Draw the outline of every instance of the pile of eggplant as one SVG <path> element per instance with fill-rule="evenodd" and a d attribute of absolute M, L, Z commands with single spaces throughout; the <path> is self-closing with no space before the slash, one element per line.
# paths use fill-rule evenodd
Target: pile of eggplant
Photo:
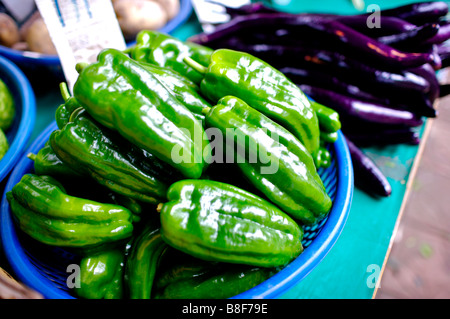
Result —
<path fill-rule="evenodd" d="M 398 144 L 418 144 L 420 140 L 418 132 L 425 118 L 437 117 L 435 102 L 438 98 L 450 93 L 450 85 L 439 82 L 436 72 L 450 65 L 450 22 L 446 18 L 449 10 L 446 2 L 432 2 L 420 2 L 383 10 L 354 15 L 342 15 L 307 13 L 292 13 L 280 12 L 261 3 L 254 3 L 237 8 L 225 8 L 232 20 L 216 26 L 213 32 L 195 35 L 188 40 L 213 48 L 227 48 L 247 52 L 269 63 L 280 70 L 314 100 L 337 111 L 341 118 L 342 130 L 348 141 L 355 172 L 355 185 L 370 194 L 378 196 L 390 196 L 391 186 L 376 165 L 359 148 L 364 146 Z"/>

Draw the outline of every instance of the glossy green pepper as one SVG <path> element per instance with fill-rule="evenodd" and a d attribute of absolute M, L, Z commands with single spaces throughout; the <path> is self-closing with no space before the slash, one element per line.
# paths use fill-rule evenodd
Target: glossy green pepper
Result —
<path fill-rule="evenodd" d="M 14 99 L 10 90 L 3 80 L 0 79 L 0 129 L 4 131 L 8 130 L 12 124 L 16 114 L 15 103 Z"/>
<path fill-rule="evenodd" d="M 89 299 L 121 299 L 124 297 L 123 280 L 123 273 L 125 258 L 124 249 L 118 248 L 109 249 L 93 255 L 84 256 L 81 260 L 80 265 L 80 269 L 78 278 L 79 286 L 74 288 L 74 291 L 78 297 Z"/>
<path fill-rule="evenodd" d="M 228 184 L 207 180 L 182 180 L 171 185 L 167 194 L 168 202 L 159 205 L 161 224 L 161 233 L 163 240 L 174 248 L 196 257 L 205 260 L 244 264 L 265 267 L 272 267 L 285 265 L 300 254 L 304 250 L 301 243 L 303 232 L 297 223 L 276 207 L 267 201 L 253 194 Z"/>
<path fill-rule="evenodd" d="M 329 133 L 334 133 L 341 129 L 341 124 L 338 112 L 326 106 L 315 101 L 310 100 L 311 106 L 314 110 L 318 118 L 320 130 Z"/>
<path fill-rule="evenodd" d="M 225 96 L 213 108 L 205 110 L 207 126 L 217 128 L 224 134 L 231 129 L 236 137 L 232 140 L 227 138 L 228 146 L 227 154 L 231 150 L 235 151 L 236 164 L 247 179 L 269 199 L 286 213 L 305 224 L 314 224 L 327 215 L 331 207 L 332 203 L 316 170 L 313 159 L 310 154 L 298 139 L 287 130 L 244 102 L 240 99 L 232 96 Z"/>
<path fill-rule="evenodd" d="M 202 125 L 188 109 L 172 95 L 162 83 L 150 72 L 138 62 L 133 60 L 120 51 L 112 49 L 105 49 L 98 56 L 98 62 L 86 66 L 82 69 L 74 86 L 74 97 L 91 115 L 98 122 L 108 128 L 117 131 L 125 138 L 137 146 L 153 154 L 173 167 L 187 177 L 192 178 L 200 177 L 208 162 L 207 156 L 203 156 L 204 150 L 208 150 L 209 146 L 208 140 L 204 138 L 204 131 Z"/>
<path fill-rule="evenodd" d="M 310 104 L 309 100 L 303 92 L 282 73 L 265 62 L 247 53 L 226 49 L 218 49 L 211 56 L 209 67 L 204 67 L 192 58 L 188 57 L 184 59 L 187 64 L 195 68 L 205 76 L 200 85 L 202 94 L 214 104 L 223 97 L 229 95 L 235 96 L 243 100 L 248 104 L 287 129 L 299 139 L 314 158 L 318 151 L 320 130 L 317 116 Z"/>
<path fill-rule="evenodd" d="M 11 207 L 12 213 L 17 224 L 21 230 L 33 238 L 45 244 L 70 248 L 93 249 L 97 247 L 104 247 L 109 244 L 113 244 L 130 237 L 133 231 L 132 214 L 128 209 L 117 205 L 107 204 L 68 195 L 53 178 L 46 176 L 38 176 L 34 174 L 25 174 L 22 178 L 7 194 L 7 199 Z"/>
<path fill-rule="evenodd" d="M 137 61 L 145 62 L 171 69 L 194 82 L 194 83 L 199 84 L 203 77 L 200 73 L 183 62 L 183 58 L 188 55 L 201 64 L 207 66 L 213 50 L 207 47 L 187 41 L 182 41 L 172 36 L 158 31 L 149 30 L 145 30 L 138 33 L 136 40 L 136 45 L 129 50 L 130 56 Z"/>
<path fill-rule="evenodd" d="M 161 257 L 169 246 L 162 240 L 159 227 L 157 228 L 153 227 L 153 225 L 146 225 L 139 235 L 132 241 L 130 252 L 127 258 L 125 276 L 128 292 L 128 297 L 131 299 L 150 299 L 152 296 L 152 289 L 156 271 Z"/>
<path fill-rule="evenodd" d="M 55 118 L 58 128 L 63 128 L 65 124 L 69 121 L 70 115 L 77 109 L 81 106 L 76 100 L 73 96 L 71 96 L 66 83 L 62 82 L 60 85 L 60 91 L 62 96 L 65 102 L 59 106 L 56 110 L 55 114 Z"/>
<path fill-rule="evenodd" d="M 168 186 L 175 178 L 170 165 L 163 162 L 151 154 L 134 145 L 116 133 L 103 127 L 94 120 L 84 109 L 80 108 L 72 113 L 70 121 L 61 129 L 52 132 L 49 139 L 53 150 L 61 161 L 77 172 L 92 178 L 100 184 L 115 192 L 144 202 L 158 204 L 165 196 Z"/>
<path fill-rule="evenodd" d="M 9 143 L 5 134 L 1 128 L 0 131 L 0 160 L 3 158 L 9 149 Z"/>
<path fill-rule="evenodd" d="M 34 161 L 33 165 L 34 167 L 34 173 L 38 175 L 49 175 L 58 178 L 58 177 L 67 178 L 80 178 L 82 175 L 78 172 L 74 170 L 69 166 L 65 163 L 62 162 L 53 150 L 50 144 L 49 139 L 42 148 L 36 154 L 32 153 L 27 154 L 28 158 Z"/>
<path fill-rule="evenodd" d="M 204 117 L 202 110 L 206 107 L 211 107 L 211 104 L 201 95 L 199 86 L 190 80 L 176 72 L 170 69 L 142 62 L 140 63 L 153 74 L 171 93 L 193 113 L 195 117 L 203 123 L 204 121 Z"/>
<path fill-rule="evenodd" d="M 223 263 L 208 263 L 202 260 L 197 259 L 193 260 L 178 260 L 176 264 L 166 269 L 162 269 L 161 273 L 155 284 L 155 299 L 223 299 L 235 296 L 252 288 L 266 280 L 276 273 L 275 269 L 255 267 L 244 265 L 235 265 Z"/>

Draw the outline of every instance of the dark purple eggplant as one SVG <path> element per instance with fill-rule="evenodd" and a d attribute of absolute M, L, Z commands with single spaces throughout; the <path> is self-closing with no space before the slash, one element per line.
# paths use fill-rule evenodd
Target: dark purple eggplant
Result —
<path fill-rule="evenodd" d="M 423 42 L 426 44 L 440 44 L 450 39 L 450 23 L 446 22 L 446 23 L 440 25 L 439 30 L 436 35 Z"/>
<path fill-rule="evenodd" d="M 438 53 L 441 59 L 442 67 L 443 68 L 449 67 L 450 65 L 450 45 L 447 42 L 437 45 L 438 49 Z"/>
<path fill-rule="evenodd" d="M 352 161 L 354 173 L 354 181 L 356 186 L 362 190 L 372 195 L 387 197 L 391 195 L 392 189 L 390 184 L 378 166 L 360 149 L 346 136 L 346 141 L 348 146 Z"/>
<path fill-rule="evenodd" d="M 189 38 L 190 41 L 200 44 L 207 45 L 212 42 L 220 40 L 243 31 L 249 28 L 271 28 L 275 30 L 287 27 L 291 28 L 294 27 L 309 27 L 324 20 L 328 19 L 319 15 L 300 14 L 298 15 L 287 13 L 278 12 L 280 13 L 256 13 L 243 16 L 238 16 L 225 23 L 219 25 L 210 33 L 200 33 Z"/>
<path fill-rule="evenodd" d="M 372 28 L 368 27 L 368 16 L 364 15 L 354 15 L 352 16 L 336 16 L 336 20 L 370 37 L 375 38 L 408 32 L 416 29 L 418 27 L 416 25 L 395 17 L 383 16 L 382 14 L 380 17 L 380 27 L 376 27 Z"/>
<path fill-rule="evenodd" d="M 381 146 L 403 144 L 418 145 L 420 142 L 420 138 L 418 133 L 412 130 L 407 128 L 397 129 L 389 129 L 381 128 L 375 132 L 353 132 L 349 130 L 343 130 L 343 133 L 354 142 L 361 146 L 365 147 L 372 146 Z"/>
<path fill-rule="evenodd" d="M 287 13 L 259 13 L 243 16 L 239 16 L 226 23 L 219 25 L 212 33 L 203 33 L 193 36 L 189 40 L 193 42 L 208 46 L 212 43 L 225 39 L 235 34 L 239 34 L 249 28 L 258 29 L 258 28 L 291 29 L 297 30 L 296 37 L 301 40 L 305 36 L 316 42 L 319 41 L 323 44 L 328 45 L 330 49 L 338 50 L 347 54 L 351 54 L 375 63 L 381 63 L 399 69 L 419 66 L 424 63 L 432 62 L 433 56 L 426 53 L 410 53 L 400 51 L 377 41 L 337 21 L 319 15 L 309 14 L 300 14 L 296 15 Z"/>
<path fill-rule="evenodd" d="M 417 27 L 410 31 L 404 32 L 397 34 L 393 34 L 377 38 L 377 41 L 391 46 L 395 48 L 408 51 L 409 47 L 413 52 L 419 44 L 424 43 L 428 43 L 432 39 L 439 33 L 440 29 L 440 25 L 437 23 L 430 23 L 422 26 Z"/>
<path fill-rule="evenodd" d="M 446 2 L 442 1 L 430 1 L 426 2 L 418 2 L 401 6 L 389 9 L 385 9 L 381 11 L 381 15 L 386 16 L 390 16 L 399 18 L 414 24 L 419 25 L 432 22 L 437 22 L 441 17 L 445 16 L 448 12 L 448 6 Z"/>
<path fill-rule="evenodd" d="M 424 100 L 417 99 L 414 101 L 401 95 L 394 91 L 392 94 L 380 94 L 372 93 L 364 89 L 357 83 L 354 84 L 346 82 L 342 79 L 335 76 L 329 73 L 322 72 L 315 70 L 287 67 L 278 69 L 283 73 L 294 83 L 298 85 L 308 85 L 336 92 L 358 100 L 388 107 L 399 110 L 406 110 L 418 116 L 432 117 L 436 117 L 436 111 L 431 104 Z"/>
<path fill-rule="evenodd" d="M 402 110 L 398 110 L 381 105 L 360 100 L 334 92 L 334 91 L 324 89 L 307 85 L 298 85 L 303 92 L 319 103 L 326 105 L 338 112 L 340 117 L 349 117 L 355 120 L 388 125 L 402 125 L 412 127 L 419 126 L 424 122 L 417 116 L 410 111 Z"/>
<path fill-rule="evenodd" d="M 430 89 L 428 81 L 418 75 L 407 70 L 395 71 L 382 70 L 366 64 L 342 54 L 335 52 L 313 48 L 266 44 L 247 44 L 238 40 L 234 42 L 227 42 L 223 47 L 245 52 L 255 56 L 278 68 L 303 69 L 330 74 L 348 83 L 362 85 L 367 88 L 373 89 L 378 86 L 380 91 L 394 86 L 396 95 L 403 90 L 409 91 L 412 90 L 425 93 Z"/>
<path fill-rule="evenodd" d="M 419 66 L 425 63 L 433 63 L 433 56 L 425 53 L 408 53 L 393 48 L 363 34 L 337 21 L 330 20 L 326 21 L 321 21 L 313 25 L 316 29 L 320 30 L 325 34 L 330 36 L 335 42 L 355 51 L 354 52 L 360 55 L 365 58 L 378 61 L 384 65 L 402 69 Z"/>
<path fill-rule="evenodd" d="M 441 97 L 441 98 L 446 96 L 450 94 L 450 84 L 443 84 L 441 85 L 440 86 L 440 93 L 439 97 Z"/>
<path fill-rule="evenodd" d="M 439 86 L 439 82 L 437 78 L 436 73 L 433 67 L 429 64 L 425 64 L 421 66 L 416 68 L 410 69 L 409 71 L 420 76 L 425 79 L 426 79 L 430 86 L 430 89 L 427 95 L 429 98 L 431 104 L 433 104 L 435 100 L 439 97 L 439 93 L 440 89 Z"/>

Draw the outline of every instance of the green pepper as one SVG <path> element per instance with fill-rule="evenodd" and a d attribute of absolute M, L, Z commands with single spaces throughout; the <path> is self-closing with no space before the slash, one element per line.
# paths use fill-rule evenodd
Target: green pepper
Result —
<path fill-rule="evenodd" d="M 3 80 L 0 79 L 0 129 L 4 131 L 8 130 L 12 124 L 16 114 L 15 103 L 14 99 L 10 90 Z"/>
<path fill-rule="evenodd" d="M 193 113 L 195 117 L 203 123 L 204 121 L 204 117 L 202 110 L 206 107 L 211 107 L 211 104 L 201 95 L 199 86 L 185 77 L 170 69 L 143 62 L 140 63 L 155 76 L 171 93 Z"/>
<path fill-rule="evenodd" d="M 93 255 L 84 256 L 81 260 L 80 265 L 80 269 L 78 277 L 79 286 L 74 288 L 74 291 L 78 297 L 89 299 L 122 299 L 124 295 L 123 282 L 123 273 L 125 258 L 124 248 L 112 248 Z"/>
<path fill-rule="evenodd" d="M 205 66 L 209 64 L 209 60 L 213 50 L 207 47 L 187 41 L 182 41 L 172 36 L 158 31 L 149 30 L 145 30 L 138 33 L 136 40 L 136 45 L 129 50 L 130 56 L 137 61 L 145 62 L 171 69 L 194 82 L 198 85 L 202 79 L 202 74 L 184 63 L 183 58 L 187 55 Z"/>
<path fill-rule="evenodd" d="M 62 82 L 60 85 L 60 91 L 62 96 L 64 100 L 64 103 L 60 105 L 57 109 L 55 113 L 55 117 L 58 128 L 62 128 L 69 120 L 71 113 L 77 109 L 81 106 L 76 100 L 73 96 L 71 96 L 66 83 Z"/>
<path fill-rule="evenodd" d="M 157 228 L 150 224 L 151 225 L 146 225 L 138 236 L 133 240 L 126 264 L 125 279 L 128 290 L 128 297 L 131 299 L 150 299 L 152 295 L 152 289 L 156 271 L 161 257 L 169 246 L 162 240 L 159 227 Z"/>
<path fill-rule="evenodd" d="M 0 160 L 3 158 L 9 149 L 9 143 L 5 134 L 1 128 L 0 131 Z"/>
<path fill-rule="evenodd" d="M 320 136 L 321 143 L 333 143 L 337 141 L 338 136 L 337 132 L 327 132 L 321 131 Z"/>
<path fill-rule="evenodd" d="M 44 146 L 36 154 L 32 153 L 27 154 L 27 157 L 34 161 L 34 173 L 38 175 L 48 175 L 56 177 L 69 178 L 77 178 L 82 177 L 80 173 L 74 170 L 65 163 L 61 161 L 53 150 L 48 139 Z"/>
<path fill-rule="evenodd" d="M 203 156 L 204 151 L 208 155 L 209 142 L 204 137 L 204 131 L 202 125 L 188 109 L 172 95 L 162 83 L 150 72 L 138 62 L 133 60 L 120 51 L 112 49 L 105 49 L 98 56 L 98 62 L 94 63 L 83 68 L 74 86 L 74 97 L 89 113 L 98 122 L 108 128 L 117 131 L 125 138 L 137 146 L 153 154 L 157 157 L 171 165 L 185 176 L 191 178 L 198 178 L 207 166 L 208 158 Z"/>
<path fill-rule="evenodd" d="M 223 263 L 210 263 L 197 259 L 192 260 L 179 260 L 171 268 L 163 269 L 155 284 L 155 299 L 223 299 L 233 297 L 254 287 L 269 278 L 276 273 L 275 269 L 269 268 L 263 268 L 244 265 L 235 265 Z"/>
<path fill-rule="evenodd" d="M 217 128 L 224 134 L 232 130 L 236 138 L 227 140 L 228 147 L 227 152 L 234 151 L 236 164 L 244 176 L 271 201 L 289 215 L 305 224 L 314 224 L 327 215 L 331 207 L 332 203 L 318 174 L 311 156 L 304 146 L 287 130 L 250 106 L 240 99 L 232 96 L 225 96 L 213 108 L 205 110 L 207 126 Z"/>
<path fill-rule="evenodd" d="M 300 254 L 304 250 L 301 243 L 303 232 L 299 225 L 283 212 L 267 201 L 253 194 L 228 184 L 207 180 L 182 180 L 171 185 L 167 194 L 168 202 L 159 204 L 161 224 L 161 234 L 164 241 L 174 248 L 198 258 L 213 261 L 219 261 L 265 267 L 272 267 L 285 265 Z"/>
<path fill-rule="evenodd" d="M 319 103 L 314 101 L 310 100 L 311 105 L 315 112 L 318 118 L 319 126 L 321 130 L 327 133 L 334 133 L 338 131 L 341 127 L 341 123 L 339 118 L 339 114 L 334 110 Z"/>
<path fill-rule="evenodd" d="M 38 176 L 34 174 L 25 174 L 6 196 L 11 208 L 12 213 L 17 224 L 21 230 L 33 238 L 45 244 L 70 248 L 92 249 L 113 244 L 130 237 L 134 227 L 131 222 L 132 214 L 128 209 L 117 205 L 107 204 L 67 195 L 57 182 L 51 182 L 53 178 L 46 176 Z"/>
<path fill-rule="evenodd" d="M 187 64 L 195 68 L 205 76 L 200 85 L 201 91 L 204 96 L 216 104 L 223 96 L 232 95 L 237 97 L 287 129 L 298 138 L 314 157 L 318 152 L 320 131 L 317 116 L 310 104 L 309 100 L 303 92 L 282 73 L 265 62 L 247 53 L 226 49 L 218 49 L 211 55 L 209 67 L 205 67 L 188 57 L 184 59 Z"/>
<path fill-rule="evenodd" d="M 146 151 L 137 147 L 113 131 L 107 129 L 96 123 L 84 109 L 80 108 L 72 113 L 70 121 L 61 129 L 53 131 L 50 136 L 51 147 L 59 158 L 72 169 L 84 175 L 89 176 L 102 185 L 117 193 L 145 202 L 156 204 L 165 196 L 168 186 L 175 178 L 170 166 Z"/>

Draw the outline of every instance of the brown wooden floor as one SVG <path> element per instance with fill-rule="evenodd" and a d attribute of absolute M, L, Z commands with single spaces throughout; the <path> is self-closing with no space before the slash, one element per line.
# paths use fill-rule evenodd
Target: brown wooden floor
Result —
<path fill-rule="evenodd" d="M 378 290 L 374 299 L 446 299 L 450 298 L 450 97 L 442 98 L 438 105 L 439 114 L 437 119 L 431 121 L 428 133 L 417 169 L 412 181 L 409 193 L 397 230 Z"/>

